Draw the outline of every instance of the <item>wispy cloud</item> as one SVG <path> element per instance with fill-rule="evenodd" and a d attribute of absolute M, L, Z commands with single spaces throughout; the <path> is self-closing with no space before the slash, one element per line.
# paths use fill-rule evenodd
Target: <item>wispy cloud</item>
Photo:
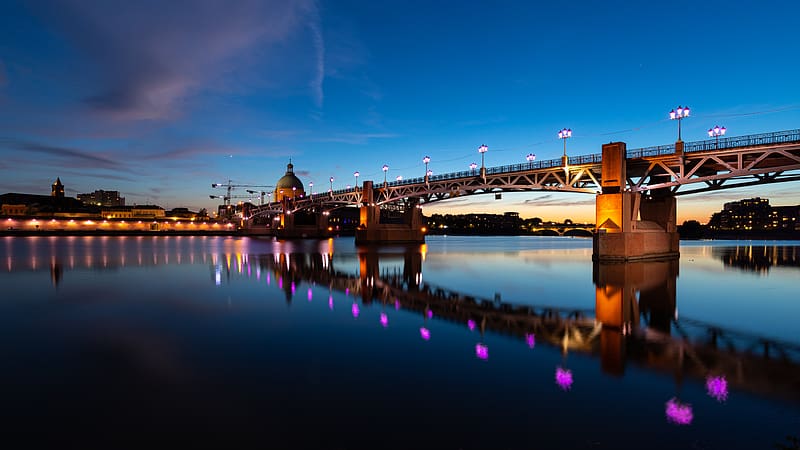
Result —
<path fill-rule="evenodd" d="M 564 196 L 557 196 L 550 194 L 545 195 L 536 197 L 537 198 L 526 199 L 521 202 L 515 203 L 516 205 L 535 206 L 594 206 L 596 201 L 595 197 L 592 195 L 580 194 L 566 194 L 571 197 Z"/>
<path fill-rule="evenodd" d="M 323 84 L 325 76 L 325 47 L 321 27 L 321 22 L 318 9 L 315 4 L 310 3 L 306 5 L 309 10 L 309 16 L 308 27 L 310 31 L 315 55 L 315 72 L 310 85 L 315 103 L 318 108 L 322 108 L 324 100 Z"/>
<path fill-rule="evenodd" d="M 5 138 L 0 138 L 0 146 L 25 152 L 29 152 L 47 155 L 57 159 L 57 162 L 68 167 L 93 168 L 99 168 L 131 172 L 130 169 L 117 161 L 87 151 L 71 148 Z"/>
<path fill-rule="evenodd" d="M 87 75 L 98 88 L 84 99 L 86 104 L 95 112 L 118 119 L 151 120 L 170 118 L 179 113 L 191 95 L 213 87 L 209 84 L 216 78 L 232 72 L 237 63 L 243 63 L 249 50 L 267 48 L 288 38 L 307 21 L 313 33 L 318 62 L 324 72 L 324 51 L 316 5 L 310 0 L 246 0 L 234 2 L 221 2 L 213 0 L 172 1 L 144 0 L 134 2 L 101 0 L 63 0 L 56 9 L 44 4 L 37 9 L 69 37 L 72 44 L 93 62 Z M 318 91 L 314 95 L 321 102 L 322 80 L 317 73 L 314 84 Z"/>
<path fill-rule="evenodd" d="M 314 138 L 312 141 L 319 142 L 331 142 L 351 144 L 365 144 L 374 139 L 386 139 L 398 137 L 398 135 L 390 133 L 340 133 L 325 137 Z"/>

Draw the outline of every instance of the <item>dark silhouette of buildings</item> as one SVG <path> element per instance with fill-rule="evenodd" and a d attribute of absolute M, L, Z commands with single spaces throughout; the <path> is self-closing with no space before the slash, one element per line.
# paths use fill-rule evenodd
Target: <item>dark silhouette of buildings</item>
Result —
<path fill-rule="evenodd" d="M 120 196 L 119 191 L 114 191 L 96 190 L 92 193 L 77 194 L 77 198 L 85 204 L 90 205 L 104 206 L 108 207 L 125 206 L 125 198 Z"/>
<path fill-rule="evenodd" d="M 718 231 L 781 231 L 792 232 L 800 230 L 800 205 L 794 206 L 774 207 L 769 204 L 769 199 L 754 198 L 725 203 L 722 211 L 713 214 L 708 224 L 708 228 L 713 232 Z"/>

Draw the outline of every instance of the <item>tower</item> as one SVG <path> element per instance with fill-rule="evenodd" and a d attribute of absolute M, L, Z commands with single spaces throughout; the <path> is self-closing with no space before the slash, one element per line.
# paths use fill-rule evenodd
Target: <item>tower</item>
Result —
<path fill-rule="evenodd" d="M 64 186 L 61 182 L 59 177 L 52 185 L 51 196 L 53 197 L 60 198 L 64 198 L 65 194 L 65 191 Z"/>

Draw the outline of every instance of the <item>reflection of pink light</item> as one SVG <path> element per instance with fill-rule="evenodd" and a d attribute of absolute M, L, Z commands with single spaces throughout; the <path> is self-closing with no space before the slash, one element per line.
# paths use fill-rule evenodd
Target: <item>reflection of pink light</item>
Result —
<path fill-rule="evenodd" d="M 433 314 L 431 310 L 427 310 L 426 314 L 427 318 L 432 318 L 433 316 Z"/>
<path fill-rule="evenodd" d="M 380 316 L 380 322 L 384 328 L 388 326 L 388 317 L 385 313 L 381 313 Z"/>
<path fill-rule="evenodd" d="M 271 277 L 269 273 L 268 272 L 266 279 L 267 285 L 271 285 Z"/>
<path fill-rule="evenodd" d="M 308 287 L 307 296 L 308 301 L 312 301 L 312 289 Z"/>
<path fill-rule="evenodd" d="M 681 404 L 677 399 L 673 398 L 666 403 L 666 414 L 668 421 L 680 425 L 690 425 L 693 419 L 692 407 L 688 404 Z"/>
<path fill-rule="evenodd" d="M 531 334 L 527 334 L 525 335 L 525 339 L 527 344 L 531 349 L 535 347 L 535 336 L 532 332 Z"/>
<path fill-rule="evenodd" d="M 395 300 L 395 309 L 398 310 L 400 309 L 400 305 L 401 306 L 399 301 L 397 300 Z"/>
<path fill-rule="evenodd" d="M 346 288 L 345 293 L 346 296 L 348 296 L 350 291 L 349 288 Z"/>
<path fill-rule="evenodd" d="M 469 329 L 472 331 L 475 329 L 476 325 L 475 321 L 471 319 L 469 319 L 467 323 Z"/>
<path fill-rule="evenodd" d="M 572 374 L 570 370 L 557 367 L 555 379 L 558 386 L 563 390 L 570 390 L 573 383 L 573 378 Z"/>
<path fill-rule="evenodd" d="M 291 291 L 292 295 L 294 295 L 296 290 L 296 286 L 294 281 L 292 281 L 291 284 Z"/>
<path fill-rule="evenodd" d="M 332 295 L 329 295 L 328 303 L 329 309 L 333 310 L 334 308 L 333 298 Z"/>
<path fill-rule="evenodd" d="M 709 376 L 706 380 L 706 386 L 708 395 L 717 400 L 721 402 L 726 400 L 728 396 L 728 387 L 727 382 L 724 376 Z"/>
<path fill-rule="evenodd" d="M 355 303 L 353 303 L 351 309 L 353 317 L 356 318 L 359 316 L 360 310 L 357 304 Z"/>
<path fill-rule="evenodd" d="M 279 288 L 282 289 L 283 289 L 283 281 L 282 277 L 279 277 L 279 281 L 278 279 L 279 284 Z"/>
<path fill-rule="evenodd" d="M 420 334 L 423 339 L 427 341 L 428 340 L 430 339 L 430 332 L 427 328 L 423 327 L 421 327 L 420 330 Z"/>
<path fill-rule="evenodd" d="M 489 355 L 488 351 L 488 347 L 482 344 L 478 343 L 475 348 L 476 355 L 479 359 L 488 360 Z"/>

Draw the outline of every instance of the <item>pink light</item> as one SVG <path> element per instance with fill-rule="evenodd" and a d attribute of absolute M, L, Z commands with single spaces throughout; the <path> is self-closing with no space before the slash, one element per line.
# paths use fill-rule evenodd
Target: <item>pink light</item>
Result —
<path fill-rule="evenodd" d="M 525 335 L 525 339 L 528 346 L 532 349 L 535 347 L 535 335 L 532 333 Z"/>
<path fill-rule="evenodd" d="M 476 323 L 474 320 L 470 319 L 467 321 L 467 325 L 470 330 L 470 331 L 474 331 L 475 327 L 476 327 Z"/>
<path fill-rule="evenodd" d="M 330 310 L 333 310 L 334 308 L 333 298 L 332 295 L 329 295 L 328 304 Z"/>
<path fill-rule="evenodd" d="M 706 378 L 706 386 L 708 395 L 720 402 L 727 400 L 728 394 L 728 385 L 725 376 L 710 376 Z"/>
<path fill-rule="evenodd" d="M 430 331 L 426 328 L 421 326 L 420 331 L 421 338 L 427 341 L 430 339 Z"/>
<path fill-rule="evenodd" d="M 267 273 L 266 280 L 267 285 L 271 285 L 271 277 L 269 273 Z"/>
<path fill-rule="evenodd" d="M 476 356 L 480 359 L 484 360 L 488 360 L 489 355 L 488 348 L 488 347 L 482 344 L 478 343 L 479 344 L 476 344 L 475 350 Z"/>
<path fill-rule="evenodd" d="M 573 378 L 572 374 L 570 370 L 557 367 L 555 376 L 556 384 L 563 390 L 570 390 L 573 383 Z"/>
<path fill-rule="evenodd" d="M 350 291 L 349 292 L 349 288 L 346 288 L 345 293 L 346 298 L 348 296 Z"/>
<path fill-rule="evenodd" d="M 381 313 L 380 316 L 380 322 L 383 327 L 387 327 L 388 325 L 388 317 L 385 313 Z"/>
<path fill-rule="evenodd" d="M 360 314 L 360 310 L 357 304 L 355 303 L 353 303 L 351 309 L 352 314 L 354 318 L 358 318 L 359 314 Z"/>
<path fill-rule="evenodd" d="M 307 293 L 307 298 L 309 302 L 312 301 L 313 296 L 312 294 L 312 290 L 309 286 Z"/>
<path fill-rule="evenodd" d="M 296 291 L 296 286 L 294 281 L 292 281 L 291 284 L 291 294 L 294 295 Z"/>
<path fill-rule="evenodd" d="M 426 312 L 426 317 L 430 319 L 431 318 L 433 317 L 433 313 L 432 310 L 428 309 Z"/>
<path fill-rule="evenodd" d="M 400 309 L 401 305 L 399 301 L 400 300 L 395 300 L 395 309 L 398 310 Z"/>
<path fill-rule="evenodd" d="M 691 405 L 681 403 L 675 398 L 671 398 L 666 404 L 666 409 L 665 411 L 668 421 L 680 425 L 690 425 L 693 419 L 693 415 Z"/>

